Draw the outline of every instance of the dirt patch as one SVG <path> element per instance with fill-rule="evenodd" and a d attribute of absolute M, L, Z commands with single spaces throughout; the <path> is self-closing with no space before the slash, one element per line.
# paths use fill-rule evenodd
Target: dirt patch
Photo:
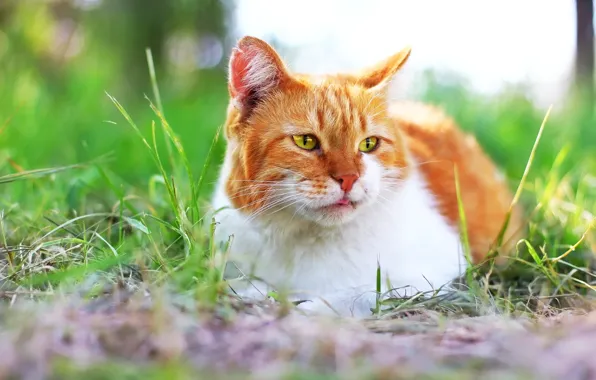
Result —
<path fill-rule="evenodd" d="M 249 307 L 239 311 L 236 305 L 223 306 L 215 312 L 199 312 L 194 305 L 182 306 L 174 300 L 150 302 L 146 296 L 138 299 L 114 299 L 91 302 L 55 301 L 51 303 L 28 303 L 1 310 L 3 325 L 0 342 L 0 377 L 15 376 L 19 378 L 42 379 L 52 373 L 56 359 L 67 359 L 81 368 L 108 361 L 126 361 L 140 366 L 157 363 L 183 362 L 195 370 L 213 373 L 244 373 L 256 378 L 278 378 L 287 373 L 314 373 L 356 378 L 372 376 L 384 378 L 456 377 L 509 378 L 539 378 L 596 379 L 596 363 L 593 352 L 596 335 L 596 313 L 564 313 L 552 318 L 530 319 L 526 318 L 510 319 L 498 316 L 452 319 L 444 319 L 436 315 L 417 316 L 402 319 L 357 321 L 315 318 L 264 306 Z"/>

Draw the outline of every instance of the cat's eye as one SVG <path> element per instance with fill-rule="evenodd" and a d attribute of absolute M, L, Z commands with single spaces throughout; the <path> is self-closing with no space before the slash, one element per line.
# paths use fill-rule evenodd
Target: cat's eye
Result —
<path fill-rule="evenodd" d="M 312 150 L 316 148 L 317 148 L 318 144 L 317 138 L 312 135 L 294 135 L 292 137 L 296 145 L 301 148 L 307 150 Z"/>
<path fill-rule="evenodd" d="M 374 150 L 378 143 L 378 138 L 376 137 L 368 137 L 366 138 L 360 142 L 359 147 L 359 151 L 367 153 L 372 151 L 373 150 Z"/>

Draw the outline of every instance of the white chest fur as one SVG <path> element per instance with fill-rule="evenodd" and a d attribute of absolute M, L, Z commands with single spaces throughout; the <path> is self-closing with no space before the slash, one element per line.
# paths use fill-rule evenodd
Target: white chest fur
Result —
<path fill-rule="evenodd" d="M 435 208 L 433 195 L 428 191 L 421 175 L 414 171 L 408 177 L 400 191 L 383 195 L 384 202 L 368 207 L 349 223 L 335 227 L 325 228 L 310 222 L 299 221 L 291 215 L 282 215 L 267 224 L 247 220 L 246 216 L 234 209 L 225 209 L 215 215 L 217 221 L 216 238 L 220 241 L 227 241 L 229 236 L 234 235 L 229 257 L 246 274 L 253 274 L 278 290 L 286 288 L 297 293 L 298 298 L 314 300 L 300 305 L 305 308 L 330 313 L 329 304 L 341 315 L 368 316 L 375 304 L 376 294 L 377 264 L 381 269 L 383 291 L 388 290 L 388 284 L 401 296 L 440 288 L 462 273 L 466 265 L 458 233 Z M 244 288 L 233 288 L 242 295 L 251 296 L 267 291 L 260 282 L 253 282 Z M 212 203 L 215 209 L 230 205 L 221 181 Z"/>

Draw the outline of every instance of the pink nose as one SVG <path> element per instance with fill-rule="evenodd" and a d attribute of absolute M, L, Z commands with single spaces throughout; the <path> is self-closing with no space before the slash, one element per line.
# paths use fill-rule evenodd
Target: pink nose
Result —
<path fill-rule="evenodd" d="M 345 175 L 340 175 L 334 176 L 334 179 L 340 183 L 341 189 L 345 192 L 350 192 L 353 187 L 354 183 L 358 180 L 359 176 L 356 174 L 343 174 Z"/>

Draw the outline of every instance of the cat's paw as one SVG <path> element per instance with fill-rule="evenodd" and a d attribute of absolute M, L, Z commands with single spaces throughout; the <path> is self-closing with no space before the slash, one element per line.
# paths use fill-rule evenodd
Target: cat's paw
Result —
<path fill-rule="evenodd" d="M 324 298 L 314 297 L 297 305 L 297 309 L 308 315 L 334 316 L 360 318 L 366 318 L 372 314 L 371 307 L 372 305 L 368 298 L 363 299 L 359 299 L 348 297 L 332 297 Z"/>
<path fill-rule="evenodd" d="M 342 313 L 334 308 L 328 301 L 323 300 L 320 298 L 313 298 L 313 299 L 297 301 L 296 309 L 304 314 L 309 315 L 335 316 L 342 316 Z"/>
<path fill-rule="evenodd" d="M 261 281 L 256 280 L 238 279 L 228 280 L 228 284 L 232 292 L 246 301 L 260 301 L 264 300 L 269 299 L 269 286 Z"/>

